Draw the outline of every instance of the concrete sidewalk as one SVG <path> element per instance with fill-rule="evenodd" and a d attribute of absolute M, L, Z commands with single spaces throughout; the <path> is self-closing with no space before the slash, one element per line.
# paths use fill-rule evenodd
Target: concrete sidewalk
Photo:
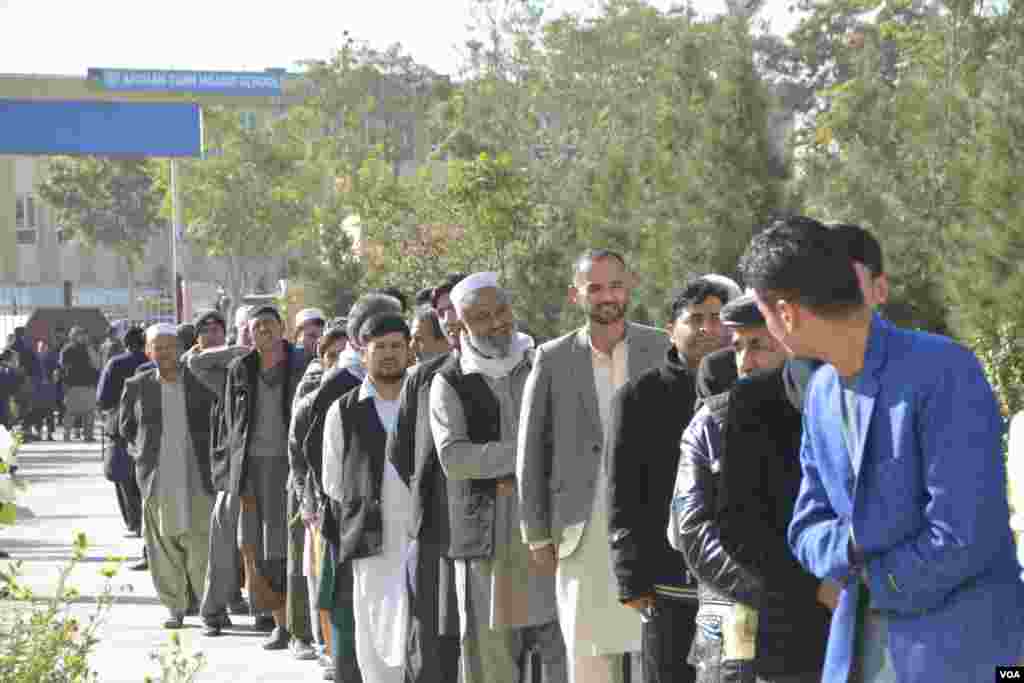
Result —
<path fill-rule="evenodd" d="M 20 452 L 18 478 L 30 486 L 19 498 L 18 522 L 12 527 L 0 527 L 0 548 L 11 553 L 13 560 L 23 560 L 23 581 L 40 595 L 52 595 L 60 568 L 72 557 L 75 532 L 85 532 L 90 544 L 86 557 L 72 574 L 70 584 L 80 590 L 83 598 L 74 610 L 88 616 L 95 610 L 91 602 L 102 591 L 107 580 L 99 574 L 109 557 L 122 556 L 128 565 L 141 558 L 142 540 L 126 537 L 112 484 L 103 478 L 99 444 L 48 442 L 25 445 Z M 149 572 L 135 572 L 122 568 L 112 581 L 117 598 L 101 632 L 101 641 L 91 661 L 102 683 L 141 683 L 147 674 L 159 681 L 159 672 L 149 655 L 168 641 L 171 632 L 161 628 L 167 612 L 158 602 Z M 322 680 L 322 670 L 316 662 L 294 660 L 287 651 L 267 652 L 260 647 L 266 635 L 252 630 L 250 617 L 232 617 L 235 626 L 217 638 L 202 637 L 199 617 L 189 617 L 180 633 L 186 650 L 204 652 L 208 662 L 198 681 L 226 681 L 269 682 Z"/>

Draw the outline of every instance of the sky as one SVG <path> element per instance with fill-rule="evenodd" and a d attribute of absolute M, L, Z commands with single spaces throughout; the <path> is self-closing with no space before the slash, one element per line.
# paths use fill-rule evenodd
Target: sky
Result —
<path fill-rule="evenodd" d="M 468 38 L 469 0 L 293 0 L 271 3 L 234 0 L 177 0 L 157 3 L 152 0 L 0 0 L 0 73 L 85 75 L 89 67 L 239 71 L 258 71 L 272 67 L 293 69 L 299 59 L 328 58 L 340 44 L 343 31 L 380 49 L 399 41 L 413 58 L 441 73 L 456 74 L 460 60 L 458 49 Z M 545 17 L 555 17 L 566 11 L 588 11 L 596 0 L 545 0 Z M 786 7 L 791 0 L 766 0 L 763 14 L 775 27 L 793 23 Z M 694 0 L 695 7 L 704 14 L 723 11 L 725 0 Z M 666 10 L 673 0 L 648 0 L 651 4 Z"/>

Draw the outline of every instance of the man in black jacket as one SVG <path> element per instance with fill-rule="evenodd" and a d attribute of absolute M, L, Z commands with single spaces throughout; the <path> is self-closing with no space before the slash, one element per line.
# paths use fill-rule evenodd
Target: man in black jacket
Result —
<path fill-rule="evenodd" d="M 606 450 L 609 487 L 609 536 L 620 601 L 641 611 L 644 616 L 642 651 L 645 682 L 654 683 L 683 683 L 695 680 L 695 671 L 685 662 L 685 649 L 693 638 L 697 596 L 681 556 L 669 546 L 663 531 L 667 523 L 680 437 L 692 415 L 696 397 L 694 371 L 703 357 L 721 347 L 725 338 L 719 322 L 719 311 L 732 294 L 727 286 L 701 277 L 689 283 L 671 304 L 669 332 L 672 340 L 665 365 L 645 373 L 623 386 L 614 400 Z"/>
<path fill-rule="evenodd" d="M 249 322 L 255 349 L 232 361 L 228 369 L 224 393 L 225 440 L 230 464 L 228 485 L 232 494 L 240 497 L 239 546 L 245 568 L 249 595 L 255 609 L 271 610 L 276 627 L 264 649 L 286 649 L 290 640 L 285 614 L 287 541 L 286 486 L 289 470 L 287 439 L 295 390 L 304 372 L 307 359 L 303 351 L 291 345 L 283 337 L 284 325 L 279 312 L 272 305 L 261 305 L 250 313 Z"/>
<path fill-rule="evenodd" d="M 441 468 L 430 425 L 430 389 L 434 375 L 448 360 L 450 353 L 414 366 L 407 375 L 401 394 L 395 431 L 388 440 L 387 457 L 410 488 L 412 512 L 409 529 L 416 556 L 409 579 L 410 619 L 404 675 L 404 683 L 446 683 L 457 679 L 460 655 L 460 631 L 453 562 L 447 555 L 450 539 L 450 529 L 446 479 Z M 441 305 L 450 305 L 450 292 L 464 277 L 455 273 L 432 291 L 432 300 Z M 458 322 L 448 327 L 454 331 L 462 328 Z"/>
<path fill-rule="evenodd" d="M 785 534 L 801 479 L 799 456 L 801 429 L 799 406 L 808 373 L 806 363 L 791 361 L 784 367 L 788 353 L 769 333 L 752 296 L 744 296 L 722 310 L 723 323 L 732 328 L 740 381 L 728 393 L 709 398 L 684 432 L 668 531 L 673 546 L 680 550 L 699 583 L 700 609 L 697 618 L 698 629 L 688 660 L 702 671 L 700 680 L 751 683 L 817 683 L 820 679 L 829 619 L 825 605 L 834 605 L 835 589 L 803 571 L 789 552 Z"/>

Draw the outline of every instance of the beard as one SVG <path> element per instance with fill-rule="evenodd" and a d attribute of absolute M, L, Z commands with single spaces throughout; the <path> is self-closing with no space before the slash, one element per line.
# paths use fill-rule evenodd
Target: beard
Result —
<path fill-rule="evenodd" d="M 586 312 L 590 321 L 597 324 L 608 325 L 616 323 L 625 318 L 627 304 L 621 304 L 609 302 L 587 307 Z"/>
<path fill-rule="evenodd" d="M 513 338 L 517 331 L 517 325 L 513 325 L 510 331 L 507 334 L 478 336 L 469 331 L 470 341 L 474 348 L 484 355 L 493 358 L 505 358 L 509 355 Z"/>

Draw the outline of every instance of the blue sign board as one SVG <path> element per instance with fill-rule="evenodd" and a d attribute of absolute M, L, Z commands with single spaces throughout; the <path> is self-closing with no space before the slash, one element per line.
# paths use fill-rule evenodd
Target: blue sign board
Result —
<path fill-rule="evenodd" d="M 77 101 L 40 101 L 0 99 L 0 154 L 17 155 L 89 155 L 119 157 L 201 157 L 203 153 L 202 113 L 198 104 L 188 102 L 174 103 Z"/>
<path fill-rule="evenodd" d="M 106 90 L 119 91 L 153 92 L 209 93 L 237 96 L 281 96 L 283 71 L 249 72 L 185 71 L 171 70 L 142 70 L 89 68 L 87 78 Z"/>

